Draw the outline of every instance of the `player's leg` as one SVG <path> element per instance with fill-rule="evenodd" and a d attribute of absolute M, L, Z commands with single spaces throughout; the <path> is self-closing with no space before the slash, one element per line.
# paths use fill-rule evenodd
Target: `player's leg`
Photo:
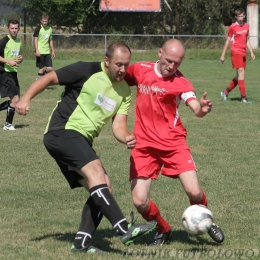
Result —
<path fill-rule="evenodd" d="M 246 57 L 239 55 L 235 55 L 233 56 L 232 57 L 232 66 L 237 69 L 237 84 L 238 84 L 241 96 L 241 101 L 242 103 L 251 104 L 252 102 L 247 100 L 246 94 L 245 77 L 246 59 Z"/>
<path fill-rule="evenodd" d="M 44 143 L 46 148 L 50 154 L 56 161 L 59 165 L 64 175 L 72 188 L 84 186 L 91 194 L 86 206 L 83 210 L 84 214 L 91 214 L 93 222 L 99 212 L 99 211 L 107 217 L 119 235 L 121 235 L 121 241 L 126 244 L 131 243 L 135 239 L 155 228 L 156 223 L 147 223 L 143 225 L 132 225 L 127 222 L 117 203 L 111 193 L 110 194 L 111 187 L 102 165 L 95 152 L 91 146 L 91 142 L 76 131 L 68 130 L 59 130 L 45 134 L 44 139 Z M 82 239 L 86 239 L 90 240 L 95 229 L 88 223 L 89 219 L 82 225 L 91 229 L 83 231 L 87 234 Z M 84 244 L 83 240 L 77 244 Z M 60 166 L 62 165 L 66 165 L 65 169 Z M 97 213 L 92 216 L 92 211 Z M 100 220 L 97 220 L 96 225 L 98 225 Z M 78 180 L 85 180 L 83 182 Z"/>
<path fill-rule="evenodd" d="M 241 102 L 247 104 L 251 104 L 252 102 L 248 100 L 247 99 L 246 93 L 245 78 L 245 70 L 246 62 L 244 57 L 243 60 L 241 62 L 241 66 L 242 67 L 238 68 L 238 84 L 241 96 Z"/>
<path fill-rule="evenodd" d="M 167 222 L 161 215 L 160 211 L 157 205 L 151 200 L 149 195 L 150 193 L 150 189 L 152 180 L 145 178 L 136 178 L 131 181 L 132 196 L 133 202 L 138 211 L 146 221 L 151 221 L 153 220 L 157 222 L 156 233 L 154 240 L 150 245 L 161 245 L 171 238 L 171 230 L 170 226 Z"/>
<path fill-rule="evenodd" d="M 179 179 L 185 191 L 189 198 L 190 202 L 191 205 L 196 204 L 201 204 L 207 206 L 207 200 L 206 196 L 201 188 L 200 188 L 198 179 L 197 174 L 195 170 L 190 170 L 192 171 L 188 171 L 184 172 L 179 175 Z"/>
<path fill-rule="evenodd" d="M 3 78 L 3 85 L 1 91 L 3 96 L 9 97 L 10 101 L 8 103 L 8 100 L 5 104 L 1 104 L 7 106 L 7 110 L 5 123 L 3 127 L 4 130 L 16 130 L 14 126 L 12 125 L 15 112 L 15 107 L 19 100 L 20 93 L 20 89 L 19 84 L 17 77 L 17 73 L 5 73 L 5 74 Z"/>
<path fill-rule="evenodd" d="M 132 195 L 133 202 L 138 211 L 146 221 L 156 220 L 157 224 L 156 230 L 157 232 L 154 241 L 151 245 L 161 245 L 169 239 L 171 235 L 170 225 L 166 221 L 161 215 L 160 211 L 158 207 L 150 198 L 150 191 L 152 179 L 156 179 L 160 171 L 162 165 L 160 159 L 158 162 L 158 151 L 154 149 L 133 149 L 132 152 L 130 162 L 131 162 L 130 171 L 130 175 Z"/>
<path fill-rule="evenodd" d="M 36 67 L 38 68 L 38 72 L 36 80 L 43 76 L 44 76 L 44 56 L 42 55 L 38 56 L 40 57 L 36 56 Z"/>
<path fill-rule="evenodd" d="M 236 77 L 233 78 L 226 89 L 221 92 L 220 94 L 223 100 L 223 101 L 227 101 L 228 99 L 228 95 L 238 84 L 238 70 L 237 72 L 238 68 L 237 65 L 239 57 L 236 55 L 232 55 L 231 58 L 232 68 L 235 69 L 236 69 Z"/>
<path fill-rule="evenodd" d="M 47 54 L 45 57 L 44 63 L 45 67 L 45 74 L 46 74 L 52 71 L 53 67 L 52 69 L 52 61 L 51 54 Z"/>
<path fill-rule="evenodd" d="M 192 205 L 197 204 L 201 204 L 207 206 L 207 198 L 203 190 L 199 187 L 199 182 L 196 171 L 188 171 L 184 172 L 179 175 L 179 179 L 185 191 L 189 198 L 191 206 Z M 221 243 L 224 241 L 224 234 L 220 227 L 214 222 L 211 228 L 208 233 L 209 233 L 210 237 L 216 242 Z"/>

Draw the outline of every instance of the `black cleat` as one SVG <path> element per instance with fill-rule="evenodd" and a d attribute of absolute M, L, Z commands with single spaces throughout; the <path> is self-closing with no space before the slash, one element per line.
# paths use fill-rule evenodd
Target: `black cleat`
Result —
<path fill-rule="evenodd" d="M 213 240 L 218 243 L 222 243 L 223 242 L 225 237 L 224 238 L 224 234 L 220 227 L 218 226 L 213 222 L 213 223 L 209 231 L 208 232 L 208 233 Z"/>
<path fill-rule="evenodd" d="M 168 241 L 169 241 L 172 236 L 172 231 L 170 230 L 166 233 L 159 233 L 157 232 L 154 237 L 154 241 L 150 244 L 148 245 L 151 246 L 161 246 L 167 242 Z"/>
<path fill-rule="evenodd" d="M 134 242 L 134 240 L 153 231 L 156 227 L 157 223 L 156 221 L 151 221 L 144 224 L 129 224 L 130 226 L 126 234 L 122 235 L 120 238 L 123 244 L 128 245 L 129 245 Z"/>

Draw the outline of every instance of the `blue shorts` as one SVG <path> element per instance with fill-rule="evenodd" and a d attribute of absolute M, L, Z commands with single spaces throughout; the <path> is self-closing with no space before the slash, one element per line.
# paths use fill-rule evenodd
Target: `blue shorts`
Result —
<path fill-rule="evenodd" d="M 96 153 L 92 147 L 92 143 L 88 139 L 78 132 L 74 130 L 67 130 L 57 130 L 46 133 L 43 140 L 45 146 L 50 155 L 54 158 L 56 162 L 59 166 L 61 171 L 67 180 L 71 188 L 81 187 L 83 186 L 76 181 L 84 178 L 76 172 L 76 170 L 80 169 L 87 164 L 92 161 L 99 158 Z"/>

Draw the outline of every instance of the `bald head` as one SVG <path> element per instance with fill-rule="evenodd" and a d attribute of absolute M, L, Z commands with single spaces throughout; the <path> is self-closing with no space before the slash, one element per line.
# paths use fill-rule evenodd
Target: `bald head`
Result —
<path fill-rule="evenodd" d="M 164 43 L 162 47 L 163 51 L 164 51 L 170 54 L 170 53 L 174 54 L 172 53 L 178 53 L 180 57 L 182 57 L 183 58 L 185 54 L 185 50 L 183 45 L 182 42 L 176 39 L 170 39 L 168 40 Z"/>
<path fill-rule="evenodd" d="M 159 50 L 158 52 L 159 60 L 157 64 L 157 68 L 160 73 L 164 76 L 166 77 L 172 75 L 179 66 L 180 66 L 185 54 L 185 50 L 183 45 L 179 40 L 173 39 L 169 39 L 171 40 L 167 40 Z"/>

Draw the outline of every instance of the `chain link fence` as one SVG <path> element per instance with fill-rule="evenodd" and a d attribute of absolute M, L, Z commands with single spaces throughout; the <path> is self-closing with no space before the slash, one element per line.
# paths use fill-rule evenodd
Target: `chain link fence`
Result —
<path fill-rule="evenodd" d="M 144 35 L 122 34 L 53 34 L 53 38 L 55 50 L 55 52 L 61 52 L 65 50 L 68 53 L 72 53 L 89 50 L 92 51 L 98 51 L 104 53 L 108 46 L 110 44 L 117 41 L 121 41 L 127 44 L 131 49 L 133 53 L 137 53 L 141 51 L 157 50 L 161 46 L 164 41 L 168 39 L 173 38 L 177 39 L 183 42 L 186 50 L 192 49 L 196 49 L 200 50 L 202 49 L 213 50 L 222 50 L 223 47 L 226 40 L 226 36 L 222 35 Z M 27 54 L 27 58 L 34 58 L 33 35 L 32 33 L 27 33 L 25 34 L 19 34 L 18 36 L 23 42 L 24 49 L 23 52 Z M 7 33 L 0 33 L 0 38 L 4 37 Z"/>

